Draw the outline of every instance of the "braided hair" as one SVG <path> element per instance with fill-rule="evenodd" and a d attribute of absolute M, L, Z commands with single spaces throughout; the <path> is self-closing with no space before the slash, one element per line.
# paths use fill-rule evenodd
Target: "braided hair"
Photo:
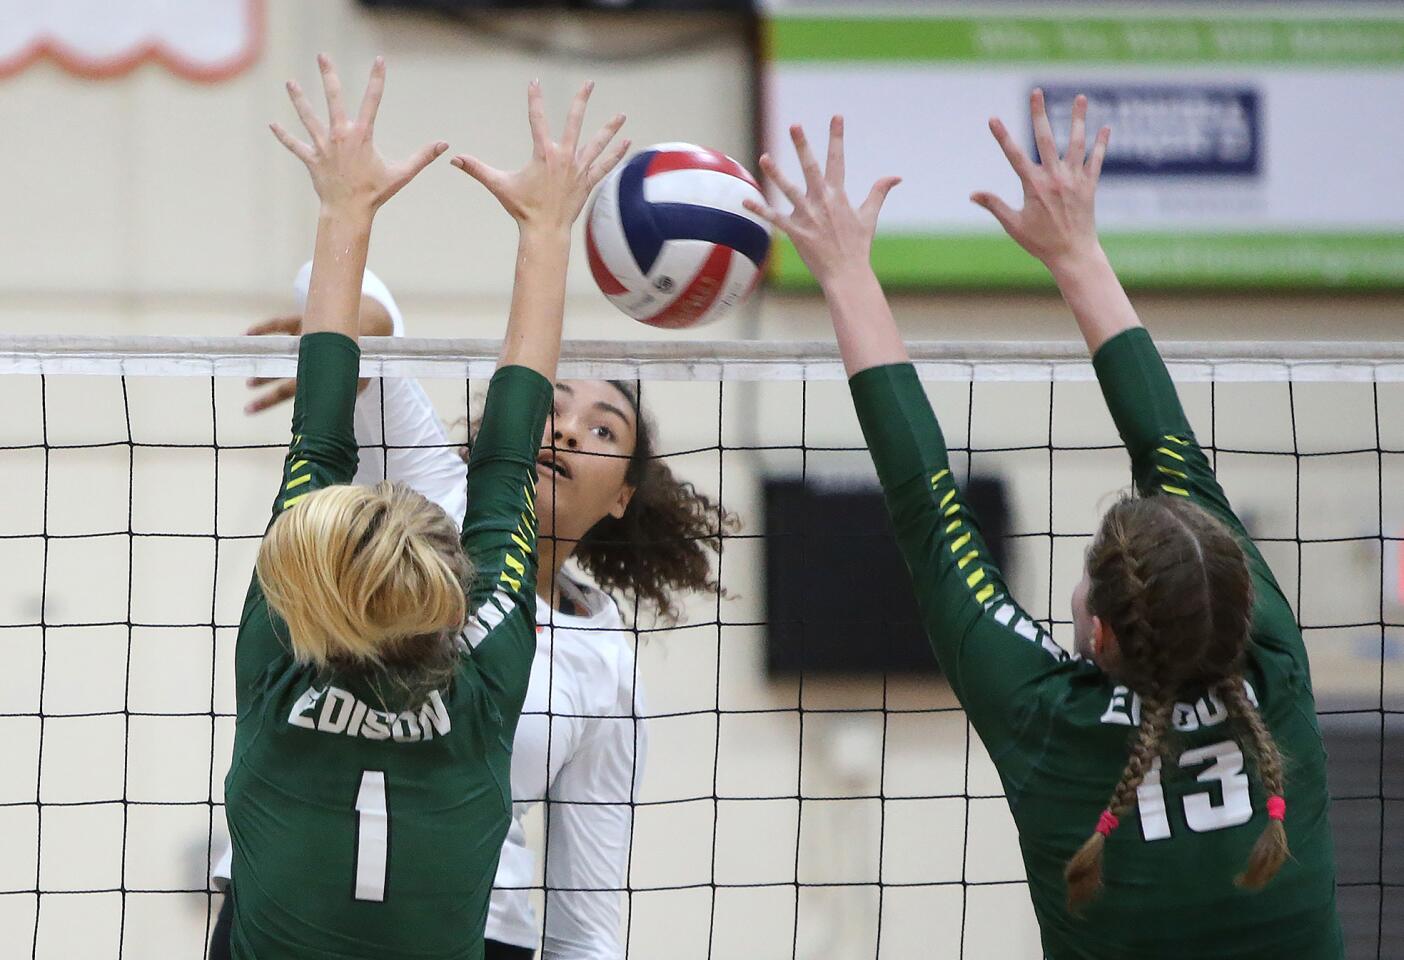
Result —
<path fill-rule="evenodd" d="M 1242 672 L 1251 624 L 1253 601 L 1251 578 L 1243 550 L 1229 529 L 1201 508 L 1180 497 L 1124 498 L 1107 511 L 1087 556 L 1088 607 L 1116 637 L 1118 657 L 1110 672 L 1141 696 L 1141 716 L 1127 762 L 1096 829 L 1066 864 L 1068 909 L 1075 912 L 1093 899 L 1101 885 L 1105 841 L 1119 819 L 1135 805 L 1138 789 L 1162 752 L 1177 696 L 1206 689 L 1222 699 L 1235 726 L 1248 741 L 1267 793 L 1281 802 L 1284 781 L 1282 757 L 1256 708 L 1245 694 Z M 1272 814 L 1236 883 L 1247 889 L 1260 889 L 1273 877 L 1289 853 L 1281 818 Z"/>
<path fill-rule="evenodd" d="M 1248 699 L 1241 678 L 1232 676 L 1216 686 L 1215 691 L 1227 706 L 1231 717 L 1246 733 L 1251 742 L 1251 750 L 1266 792 L 1271 797 L 1282 797 L 1285 785 L 1282 756 L 1259 713 Z M 1286 833 L 1281 818 L 1270 816 L 1266 827 L 1256 842 L 1245 869 L 1235 880 L 1239 885 L 1250 890 L 1261 889 L 1269 882 L 1290 854 Z"/>

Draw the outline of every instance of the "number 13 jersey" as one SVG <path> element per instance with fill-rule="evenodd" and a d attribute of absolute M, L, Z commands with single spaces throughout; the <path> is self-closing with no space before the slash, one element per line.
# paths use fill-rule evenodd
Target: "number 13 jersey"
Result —
<path fill-rule="evenodd" d="M 851 388 L 928 632 L 941 666 L 996 765 L 1014 818 L 1045 953 L 1050 960 L 1215 960 L 1292 957 L 1296 960 L 1331 960 L 1342 956 L 1323 750 L 1300 629 L 1277 581 L 1233 511 L 1192 433 L 1164 364 L 1144 328 L 1117 335 L 1093 359 L 1109 409 L 1127 446 L 1140 493 L 1190 498 L 1229 526 L 1245 549 L 1253 579 L 1255 606 L 1245 677 L 1247 689 L 1285 758 L 1287 829 L 1292 855 L 1269 886 L 1256 894 L 1234 886 L 1265 823 L 1265 791 L 1222 702 L 1191 691 L 1175 707 L 1165 756 L 1139 789 L 1136 804 L 1106 842 L 1103 892 L 1077 918 L 1066 908 L 1065 864 L 1090 834 L 1121 776 L 1140 717 L 1140 700 L 1090 662 L 1070 657 L 1010 596 L 956 487 L 939 427 L 911 365 L 872 368 L 852 377 Z"/>

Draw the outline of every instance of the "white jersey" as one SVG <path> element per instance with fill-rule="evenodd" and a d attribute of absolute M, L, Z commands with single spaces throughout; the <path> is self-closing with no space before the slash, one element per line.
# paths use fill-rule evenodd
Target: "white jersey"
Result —
<path fill-rule="evenodd" d="M 614 600 L 598 588 L 562 574 L 558 585 L 578 613 L 564 614 L 537 598 L 538 647 L 514 744 L 512 772 L 513 820 L 501 853 L 486 929 L 486 938 L 534 950 L 541 943 L 543 960 L 615 960 L 624 956 L 619 936 L 621 895 L 625 887 L 632 831 L 632 814 L 644 768 L 647 741 L 641 723 L 642 693 L 628 636 Z M 405 483 L 442 507 L 459 526 L 466 510 L 466 467 L 449 441 L 433 407 L 417 380 L 375 379 L 357 398 L 354 421 L 362 458 L 354 482 L 369 484 L 385 479 Z M 536 885 L 535 853 L 528 845 L 523 821 L 529 810 L 546 800 L 544 930 L 531 905 L 531 891 Z M 393 321 L 395 337 L 405 335 L 401 314 L 386 286 L 367 269 L 362 292 L 383 304 Z M 231 853 L 228 847 L 212 871 L 212 881 L 222 890 L 230 877 Z M 309 261 L 294 281 L 300 306 L 305 306 L 311 269 Z"/>
<path fill-rule="evenodd" d="M 543 960 L 616 960 L 624 955 L 619 940 L 621 894 L 626 884 L 632 833 L 633 802 L 637 797 L 646 755 L 645 731 L 638 719 L 643 704 L 631 645 L 615 602 L 601 590 L 561 575 L 557 585 L 579 614 L 565 615 L 538 598 L 538 647 L 515 740 L 512 763 L 513 817 L 498 867 L 486 930 L 487 939 L 534 949 L 540 936 Z M 523 820 L 533 806 L 547 800 L 544 844 L 546 889 L 543 932 L 531 904 L 530 889 L 537 885 L 534 851 L 528 846 Z"/>

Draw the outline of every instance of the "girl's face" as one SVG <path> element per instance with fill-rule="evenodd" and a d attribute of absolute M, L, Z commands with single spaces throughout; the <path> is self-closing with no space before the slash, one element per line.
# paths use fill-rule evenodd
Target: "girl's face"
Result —
<path fill-rule="evenodd" d="M 538 482 L 537 514 L 540 534 L 576 542 L 605 516 L 622 517 L 634 491 L 625 478 L 638 433 L 633 404 L 615 385 L 603 380 L 557 382 L 555 386 L 553 414 L 548 417 L 537 466 Z"/>

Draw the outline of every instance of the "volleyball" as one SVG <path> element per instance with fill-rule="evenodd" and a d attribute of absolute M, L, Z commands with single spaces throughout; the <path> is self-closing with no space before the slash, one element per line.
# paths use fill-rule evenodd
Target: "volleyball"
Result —
<path fill-rule="evenodd" d="M 679 329 L 714 321 L 746 298 L 757 283 L 772 241 L 768 223 L 743 208 L 744 199 L 764 200 L 755 178 L 740 163 L 723 153 L 688 143 L 663 143 L 648 148 L 627 159 L 600 184 L 586 219 L 586 244 L 590 269 L 601 291 L 628 316 L 655 327 Z"/>

